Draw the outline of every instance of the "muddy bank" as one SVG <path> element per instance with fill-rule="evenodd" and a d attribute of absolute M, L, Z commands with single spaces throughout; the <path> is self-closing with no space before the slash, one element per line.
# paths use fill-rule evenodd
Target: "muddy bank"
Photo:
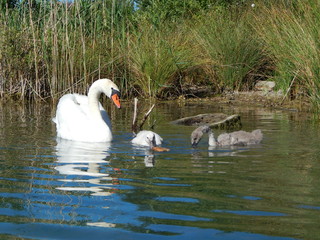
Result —
<path fill-rule="evenodd" d="M 181 101 L 183 99 L 191 102 L 195 101 L 199 101 L 199 99 L 202 101 L 214 101 L 221 104 L 246 105 L 251 105 L 279 109 L 293 111 L 297 111 L 312 112 L 312 106 L 308 99 L 304 97 L 300 97 L 295 99 L 290 99 L 290 96 L 286 96 L 281 92 L 269 91 L 271 92 L 257 91 L 244 91 L 242 92 L 225 92 L 221 94 L 214 96 L 202 98 L 188 98 L 187 100 L 184 96 L 180 96 Z"/>
<path fill-rule="evenodd" d="M 311 104 L 307 100 L 303 98 L 290 100 L 282 94 L 279 94 L 275 92 L 270 92 L 268 93 L 252 91 L 253 92 L 242 92 L 230 93 L 224 94 L 218 97 L 213 98 L 218 101 L 223 103 L 238 104 L 244 104 L 246 105 L 251 104 L 256 106 L 269 107 L 286 110 L 295 111 L 311 111 Z"/>

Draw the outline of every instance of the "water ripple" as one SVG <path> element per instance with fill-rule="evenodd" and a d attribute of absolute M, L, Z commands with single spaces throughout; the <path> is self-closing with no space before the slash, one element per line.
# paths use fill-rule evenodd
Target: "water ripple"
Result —
<path fill-rule="evenodd" d="M 152 239 L 291 239 L 314 239 L 320 234 L 318 221 L 319 205 L 320 164 L 318 147 L 320 142 L 318 127 L 304 122 L 300 124 L 291 120 L 296 117 L 288 113 L 266 112 L 239 109 L 234 106 L 224 109 L 228 112 L 240 111 L 244 129 L 260 127 L 266 135 L 263 144 L 257 146 L 209 149 L 205 138 L 196 149 L 190 147 L 190 134 L 195 127 L 183 126 L 173 126 L 167 122 L 175 117 L 208 109 L 221 111 L 224 108 L 208 101 L 201 109 L 198 104 L 184 103 L 182 107 L 173 106 L 169 109 L 160 109 L 163 103 L 159 103 L 159 112 L 155 113 L 158 119 L 156 130 L 165 139 L 164 146 L 170 148 L 170 152 L 160 153 L 152 153 L 148 149 L 135 147 L 130 144 L 131 134 L 131 110 L 113 113 L 111 118 L 121 121 L 113 125 L 115 140 L 111 143 L 80 143 L 56 139 L 54 126 L 50 124 L 51 112 L 32 117 L 28 116 L 31 121 L 25 121 L 23 126 L 15 119 L 2 114 L 2 136 L 0 140 L 0 213 L 0 238 L 59 239 Z M 217 134 L 225 130 L 214 130 Z"/>
<path fill-rule="evenodd" d="M 274 212 L 259 211 L 247 210 L 214 210 L 211 212 L 220 213 L 227 213 L 240 215 L 255 216 L 273 216 L 277 217 L 282 216 L 287 216 L 287 214 Z"/>

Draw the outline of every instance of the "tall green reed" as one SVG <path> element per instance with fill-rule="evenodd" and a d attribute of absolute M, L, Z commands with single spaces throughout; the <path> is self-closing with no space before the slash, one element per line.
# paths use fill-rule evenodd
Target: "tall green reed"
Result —
<path fill-rule="evenodd" d="M 246 12 L 247 10 L 243 9 L 244 12 L 240 14 L 231 9 L 224 8 L 220 8 L 204 15 L 199 18 L 197 26 L 193 28 L 196 39 L 202 47 L 202 49 L 206 54 L 210 64 L 216 73 L 218 84 L 224 88 L 239 90 L 246 88 L 251 88 L 256 78 L 258 71 L 261 71 L 263 65 L 265 65 L 266 59 L 264 53 L 264 48 L 256 38 L 253 30 L 250 26 L 250 21 L 252 21 L 252 15 Z"/>
<path fill-rule="evenodd" d="M 135 90 L 148 97 L 156 97 L 164 87 L 169 87 L 176 75 L 191 66 L 195 64 L 192 50 L 192 46 L 184 30 L 175 27 L 165 22 L 157 26 L 153 25 L 148 22 L 140 22 L 139 26 L 135 32 L 130 35 L 130 41 L 128 51 L 128 66 L 130 73 L 130 81 Z"/>
<path fill-rule="evenodd" d="M 261 8 L 260 14 L 256 18 L 256 31 L 267 46 L 271 58 L 273 58 L 276 65 L 274 79 L 283 90 L 287 90 L 291 87 L 291 92 L 296 96 L 300 94 L 307 95 L 314 104 L 316 108 L 320 108 L 320 42 L 320 7 L 317 1 L 297 1 L 293 7 L 288 8 L 280 4 L 275 4 L 268 8 Z"/>
<path fill-rule="evenodd" d="M 293 89 L 302 90 L 316 105 L 320 105 L 319 60 L 319 32 L 320 8 L 317 0 L 307 2 L 283 0 L 281 5 L 275 1 L 256 1 L 256 8 L 235 5 L 230 7 L 211 7 L 203 11 L 190 1 L 190 6 L 184 5 L 178 12 L 166 8 L 166 14 L 160 11 L 162 5 L 158 5 L 148 12 L 133 10 L 132 1 L 102 0 L 98 1 L 80 0 L 71 4 L 45 0 L 37 1 L 26 0 L 17 8 L 2 5 L 0 17 L 0 96 L 13 95 L 23 98 L 56 98 L 66 92 L 74 92 L 85 93 L 91 82 L 98 78 L 107 77 L 114 79 L 128 96 L 136 91 L 147 97 L 156 97 L 162 94 L 162 90 L 167 87 L 176 87 L 194 75 L 194 84 L 207 78 L 209 83 L 216 84 L 222 88 L 229 88 L 235 90 L 250 89 L 259 78 L 266 79 L 266 71 L 270 68 L 275 72 L 273 78 L 283 90 L 288 89 L 294 79 Z M 196 15 L 191 12 L 195 9 Z"/>
<path fill-rule="evenodd" d="M 99 77 L 113 77 L 117 79 L 115 67 L 115 59 L 119 58 L 119 52 L 115 43 L 126 36 L 122 33 L 128 31 L 125 23 L 130 16 L 130 4 L 118 3 L 120 1 L 100 1 L 94 2 L 85 0 L 75 1 L 71 4 L 51 1 L 39 1 L 37 5 L 33 5 L 33 1 L 28 0 L 16 8 L 1 9 L 7 13 L 0 15 L 0 39 L 1 43 L 0 50 L 1 74 L 3 81 L 1 81 L 1 95 L 18 95 L 22 97 L 36 98 L 57 97 L 67 91 L 76 91 L 82 93 L 86 91 L 91 82 Z"/>

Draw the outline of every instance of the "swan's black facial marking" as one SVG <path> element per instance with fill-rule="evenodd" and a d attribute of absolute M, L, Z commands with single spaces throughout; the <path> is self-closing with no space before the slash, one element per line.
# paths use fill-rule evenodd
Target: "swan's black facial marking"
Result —
<path fill-rule="evenodd" d="M 120 91 L 117 90 L 113 88 L 111 88 L 111 96 L 115 95 L 115 94 L 120 98 L 121 98 L 121 94 Z"/>

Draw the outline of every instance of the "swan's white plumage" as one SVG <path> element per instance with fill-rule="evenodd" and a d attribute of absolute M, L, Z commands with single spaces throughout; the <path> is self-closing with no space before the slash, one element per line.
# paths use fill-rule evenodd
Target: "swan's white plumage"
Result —
<path fill-rule="evenodd" d="M 112 89 L 118 91 L 118 87 L 109 79 L 100 79 L 93 83 L 89 90 L 88 96 L 77 94 L 67 94 L 60 98 L 57 108 L 56 116 L 53 120 L 56 124 L 57 136 L 64 139 L 87 142 L 108 142 L 112 140 L 111 123 L 107 113 L 103 108 L 99 101 L 99 96 L 103 93 L 110 98 L 112 94 Z"/>
<path fill-rule="evenodd" d="M 152 131 L 144 130 L 143 130 L 139 132 L 135 138 L 131 140 L 132 143 L 137 145 L 146 146 L 150 146 L 150 145 L 154 136 L 155 139 L 155 144 L 157 145 L 161 145 L 163 140 L 160 135 Z"/>

